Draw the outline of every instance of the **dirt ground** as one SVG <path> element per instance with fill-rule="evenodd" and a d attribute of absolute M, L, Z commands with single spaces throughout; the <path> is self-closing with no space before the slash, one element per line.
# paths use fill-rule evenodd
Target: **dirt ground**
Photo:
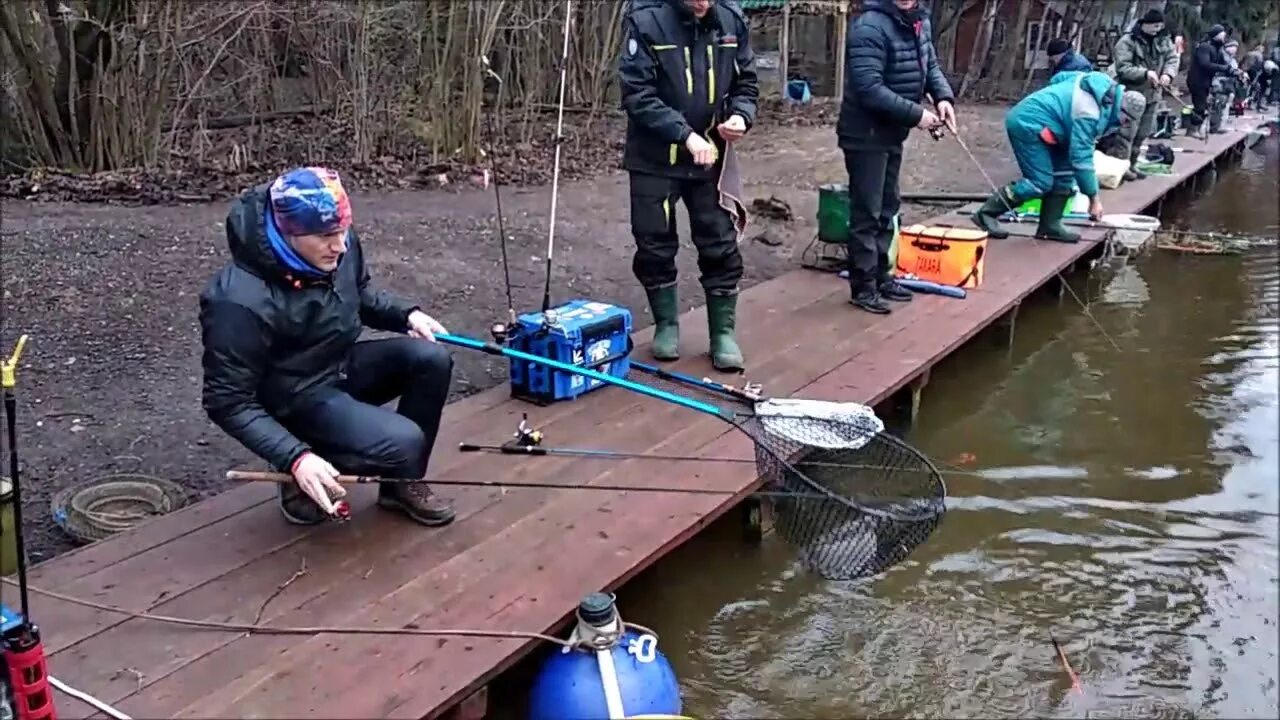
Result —
<path fill-rule="evenodd" d="M 142 207 L 5 200 L 3 218 L 4 353 L 22 332 L 32 335 L 19 372 L 19 439 L 24 471 L 24 509 L 32 560 L 43 561 L 74 546 L 50 520 L 51 494 L 68 485 L 117 473 L 138 473 L 171 479 L 188 487 L 195 501 L 225 489 L 224 471 L 255 461 L 207 420 L 201 408 L 197 297 L 207 279 L 227 258 L 222 225 L 226 203 Z M 453 331 L 482 337 L 506 309 L 492 191 L 470 186 L 449 190 L 353 191 L 354 211 L 377 282 L 420 302 Z M 814 237 L 818 184 L 847 181 L 832 126 L 762 125 L 740 145 L 747 182 L 747 201 L 774 196 L 789 203 L 795 214 L 791 223 L 753 217 L 749 239 L 764 231 L 768 239 L 743 242 L 747 287 L 795 268 L 799 251 Z M 631 307 L 640 328 L 650 323 L 642 292 L 631 275 L 626 176 L 616 171 L 561 184 L 553 297 L 585 296 Z M 502 188 L 517 310 L 540 303 L 550 190 L 542 186 Z M 990 187 L 954 140 L 935 141 L 914 132 L 905 153 L 902 182 L 903 191 L 986 192 Z M 960 110 L 961 133 L 995 182 L 1010 180 L 1014 171 L 1003 133 L 1003 107 L 965 107 Z M 459 352 L 453 394 L 460 397 L 505 381 L 505 365 L 482 354 Z M 681 299 L 686 308 L 703 303 L 682 212 Z M 942 209 L 907 204 L 903 221 L 925 220 Z"/>

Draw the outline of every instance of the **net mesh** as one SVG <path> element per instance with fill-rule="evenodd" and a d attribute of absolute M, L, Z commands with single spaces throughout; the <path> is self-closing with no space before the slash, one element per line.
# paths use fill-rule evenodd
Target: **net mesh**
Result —
<path fill-rule="evenodd" d="M 795 432 L 784 435 L 772 432 L 759 416 L 739 425 L 754 439 L 757 470 L 771 496 L 773 525 L 779 536 L 798 548 L 801 564 L 828 580 L 852 580 L 876 575 L 899 563 L 932 535 L 945 511 L 945 484 L 935 467 L 917 450 L 881 430 L 865 433 L 859 442 L 846 447 L 833 447 L 820 441 L 835 435 L 853 435 L 856 431 L 849 421 L 796 417 L 793 428 L 810 431 L 819 442 L 805 443 Z"/>
<path fill-rule="evenodd" d="M 876 575 L 899 563 L 931 536 L 945 513 L 946 486 L 938 470 L 921 452 L 884 431 L 884 425 L 870 408 L 856 403 L 840 403 L 801 399 L 773 399 L 757 401 L 728 397 L 678 380 L 648 375 L 643 382 L 676 394 L 712 403 L 734 419 L 733 424 L 753 439 L 757 471 L 767 493 L 776 534 L 796 548 L 802 566 L 829 580 L 854 580 Z"/>

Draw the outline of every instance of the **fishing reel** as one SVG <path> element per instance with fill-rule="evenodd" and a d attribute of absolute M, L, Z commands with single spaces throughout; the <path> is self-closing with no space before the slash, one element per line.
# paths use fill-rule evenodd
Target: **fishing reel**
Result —
<path fill-rule="evenodd" d="M 940 124 L 929 127 L 928 131 L 933 140 L 939 141 L 945 138 L 945 125 Z"/>
<path fill-rule="evenodd" d="M 504 444 L 503 447 L 510 448 L 524 448 L 540 446 L 544 437 L 543 433 L 529 425 L 528 420 L 527 413 L 522 413 L 522 418 L 516 430 L 513 434 L 513 439 Z"/>

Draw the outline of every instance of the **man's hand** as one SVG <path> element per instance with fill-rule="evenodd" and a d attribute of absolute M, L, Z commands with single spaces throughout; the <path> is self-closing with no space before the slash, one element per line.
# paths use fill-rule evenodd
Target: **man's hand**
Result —
<path fill-rule="evenodd" d="M 1162 86 L 1167 88 L 1171 87 L 1173 79 L 1169 74 L 1165 74 L 1160 76 L 1159 83 Z"/>
<path fill-rule="evenodd" d="M 1161 84 L 1161 80 L 1159 75 L 1153 70 L 1147 70 L 1146 76 L 1152 85 L 1156 85 L 1157 86 Z"/>
<path fill-rule="evenodd" d="M 734 114 L 727 120 L 717 126 L 717 130 L 722 138 L 729 142 L 736 141 L 745 135 L 746 129 L 746 124 L 744 118 L 738 114 Z"/>
<path fill-rule="evenodd" d="M 923 109 L 922 116 L 918 123 L 916 125 L 917 128 L 927 130 L 937 126 L 941 122 L 936 114 L 927 109 Z"/>
<path fill-rule="evenodd" d="M 446 328 L 432 317 L 419 310 L 414 310 L 408 317 L 408 334 L 413 337 L 419 338 L 434 342 L 436 334 L 447 334 Z"/>
<path fill-rule="evenodd" d="M 335 504 L 331 498 L 343 498 L 346 494 L 346 490 L 336 479 L 340 473 L 329 463 L 314 453 L 306 452 L 294 465 L 292 475 L 301 490 L 328 514 L 333 515 L 336 511 Z"/>
<path fill-rule="evenodd" d="M 1088 212 L 1090 219 L 1094 221 L 1099 221 L 1104 212 L 1099 196 L 1094 196 L 1090 201 Z"/>
<path fill-rule="evenodd" d="M 713 144 L 695 132 L 690 134 L 686 140 L 685 145 L 692 155 L 695 163 L 702 166 L 710 166 L 715 163 L 716 149 Z"/>
<path fill-rule="evenodd" d="M 952 102 L 945 100 L 937 103 L 938 114 L 938 118 L 946 125 L 953 135 L 958 135 L 955 111 Z"/>

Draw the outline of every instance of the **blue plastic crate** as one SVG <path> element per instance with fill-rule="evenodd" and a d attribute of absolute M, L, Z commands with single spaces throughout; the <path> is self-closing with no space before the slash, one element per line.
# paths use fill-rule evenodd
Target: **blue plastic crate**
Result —
<path fill-rule="evenodd" d="M 538 356 L 592 369 L 619 378 L 625 378 L 629 371 L 630 336 L 632 329 L 632 316 L 629 310 L 606 303 L 578 299 L 549 310 L 545 316 L 540 312 L 522 314 L 518 317 L 516 326 L 508 337 L 508 345 L 513 349 Z M 542 405 L 578 397 L 605 384 L 601 381 L 554 369 L 532 362 L 512 359 L 510 363 L 510 377 L 512 396 Z"/>
<path fill-rule="evenodd" d="M 6 635 L 12 630 L 16 628 L 22 624 L 22 615 L 0 602 L 0 636 Z"/>

